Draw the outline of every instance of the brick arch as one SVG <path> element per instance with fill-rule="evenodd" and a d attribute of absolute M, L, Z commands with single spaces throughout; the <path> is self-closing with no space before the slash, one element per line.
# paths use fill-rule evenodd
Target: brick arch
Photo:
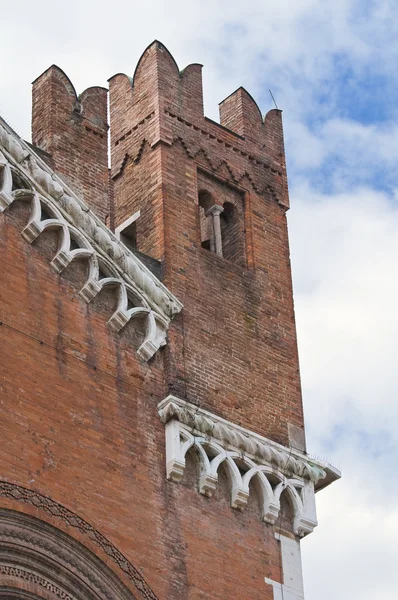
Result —
<path fill-rule="evenodd" d="M 86 521 L 59 503 L 37 492 L 12 483 L 0 481 L 0 498 L 4 499 L 7 508 L 0 507 L 0 598 L 8 590 L 14 590 L 14 596 L 19 590 L 25 590 L 31 598 L 37 597 L 49 600 L 159 600 L 139 572 L 110 541 Z M 116 567 L 115 571 L 109 566 L 92 550 L 93 546 L 110 559 L 107 563 Z M 79 541 L 64 531 L 65 529 L 75 530 Z M 116 574 L 120 569 L 127 584 Z M 31 515 L 32 507 L 36 515 L 44 519 Z M 53 526 L 58 520 L 60 527 Z M 127 586 L 131 582 L 132 591 Z M 78 592 L 71 593 L 74 589 Z"/>

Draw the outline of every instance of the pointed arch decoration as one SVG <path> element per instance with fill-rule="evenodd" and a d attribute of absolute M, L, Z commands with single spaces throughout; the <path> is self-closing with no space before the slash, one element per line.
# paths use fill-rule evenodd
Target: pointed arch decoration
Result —
<path fill-rule="evenodd" d="M 25 513 L 0 507 L 0 597 L 6 595 L 4 591 L 22 589 L 29 592 L 31 598 L 43 597 L 47 600 L 142 600 L 157 600 L 157 597 L 140 573 L 115 546 L 89 523 L 59 503 L 33 490 L 8 482 L 0 481 L 0 496 L 32 506 L 53 518 L 60 519 L 63 525 L 75 529 L 108 556 L 117 568 L 121 570 L 131 582 L 135 592 L 130 591 L 117 575 L 97 556 L 83 544 L 64 532 L 45 521 Z"/>
<path fill-rule="evenodd" d="M 116 312 L 109 318 L 108 325 L 118 333 L 131 319 L 140 318 L 145 321 L 146 330 L 145 339 L 136 352 L 140 358 L 147 362 L 167 341 L 167 331 L 173 316 L 182 310 L 182 304 L 156 277 L 91 211 L 51 170 L 32 149 L 9 129 L 5 122 L 0 119 L 0 213 L 7 211 L 16 200 L 28 203 L 30 207 L 30 218 L 20 235 L 31 245 L 46 229 L 58 232 L 58 249 L 50 264 L 56 273 L 61 274 L 67 266 L 75 260 L 84 259 L 88 262 L 88 276 L 78 295 L 89 304 L 104 287 L 109 286 L 116 290 L 118 304 Z"/>
<path fill-rule="evenodd" d="M 293 448 L 288 448 L 232 423 L 170 394 L 158 406 L 159 417 L 165 425 L 166 443 L 166 468 L 167 478 L 171 481 L 180 482 L 184 474 L 187 451 L 194 446 L 200 465 L 198 489 L 201 494 L 211 497 L 217 488 L 219 467 L 224 464 L 228 474 L 230 485 L 230 502 L 232 508 L 243 510 L 247 503 L 250 493 L 250 482 L 255 479 L 259 490 L 262 509 L 262 519 L 271 525 L 275 524 L 280 512 L 280 498 L 283 491 L 288 495 L 294 511 L 294 531 L 296 535 L 302 537 L 312 532 L 317 524 L 315 501 L 315 492 L 323 486 L 321 482 L 326 479 L 327 484 L 340 477 L 340 472 L 330 464 L 313 459 Z"/>

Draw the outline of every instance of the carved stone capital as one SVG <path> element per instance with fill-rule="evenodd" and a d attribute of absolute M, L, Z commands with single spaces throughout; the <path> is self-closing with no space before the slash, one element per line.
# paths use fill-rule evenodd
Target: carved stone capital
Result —
<path fill-rule="evenodd" d="M 221 206 L 217 205 L 213 205 L 205 211 L 205 215 L 208 216 L 210 215 L 215 216 L 219 216 L 224 210 L 225 209 Z"/>

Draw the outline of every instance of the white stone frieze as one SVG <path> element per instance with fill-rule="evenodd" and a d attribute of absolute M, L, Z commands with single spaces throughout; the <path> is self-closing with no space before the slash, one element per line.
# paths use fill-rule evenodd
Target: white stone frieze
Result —
<path fill-rule="evenodd" d="M 147 361 L 166 341 L 167 331 L 171 318 L 182 309 L 182 304 L 156 277 L 96 216 L 24 141 L 20 139 L 4 121 L 0 118 L 0 212 L 6 210 L 16 199 L 29 202 L 31 209 L 30 220 L 21 234 L 28 243 L 32 243 L 45 229 L 56 229 L 60 237 L 59 249 L 50 264 L 59 274 L 76 258 L 86 258 L 89 262 L 88 277 L 79 294 L 88 303 L 106 286 L 113 287 L 118 295 L 118 307 L 107 323 L 117 332 L 133 318 L 144 318 L 146 322 L 146 336 L 138 351 L 140 357 Z"/>
<path fill-rule="evenodd" d="M 231 487 L 231 508 L 243 509 L 247 503 L 251 490 L 250 481 L 256 482 L 262 508 L 262 517 L 265 522 L 275 524 L 280 512 L 280 496 L 285 491 L 294 510 L 294 532 L 301 537 L 311 532 L 317 524 L 315 501 L 315 489 L 321 480 L 333 474 L 333 478 L 339 478 L 339 472 L 329 465 L 312 459 L 295 449 L 285 447 L 174 396 L 170 395 L 158 404 L 159 415 L 166 428 L 166 463 L 167 479 L 176 482 L 181 481 L 185 469 L 187 452 L 194 447 L 200 463 L 199 493 L 211 497 L 217 486 L 219 467 L 224 464 L 228 474 Z"/>

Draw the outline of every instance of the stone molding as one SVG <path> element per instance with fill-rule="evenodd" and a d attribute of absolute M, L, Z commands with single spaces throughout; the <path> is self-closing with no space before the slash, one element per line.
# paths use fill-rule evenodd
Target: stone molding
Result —
<path fill-rule="evenodd" d="M 158 600 L 156 596 L 137 569 L 127 559 L 109 540 L 82 518 L 54 500 L 35 491 L 9 482 L 0 481 L 0 496 L 32 506 L 52 517 L 60 520 L 66 526 L 77 530 L 109 557 L 114 564 L 123 572 L 135 587 L 138 598 L 149 600 Z M 77 546 L 84 548 L 87 555 L 91 555 L 90 551 L 60 530 L 56 529 L 44 521 L 40 521 L 40 533 L 35 532 L 34 523 L 39 520 L 23 513 L 0 508 L 0 559 L 1 557 L 1 541 L 8 539 L 14 543 L 19 540 L 19 544 L 30 545 L 34 544 L 43 551 L 56 556 L 72 569 L 82 569 L 88 561 L 77 561 L 75 556 L 60 542 L 68 537 L 68 546 L 73 548 Z M 105 580 L 98 581 L 98 577 L 104 570 L 104 564 L 97 558 L 100 568 L 85 569 L 82 573 L 87 579 L 91 587 L 96 586 L 109 598 L 109 592 L 104 591 L 104 584 L 108 585 L 111 581 L 110 574 L 115 581 L 117 579 L 107 568 L 108 574 L 104 573 Z M 53 531 L 57 539 L 45 535 L 47 531 Z M 15 515 L 11 521 L 7 517 L 8 512 Z M 23 524 L 21 528 L 18 524 L 19 520 Z"/>
<path fill-rule="evenodd" d="M 280 499 L 282 492 L 286 491 L 294 510 L 294 533 L 301 537 L 311 532 L 317 524 L 315 504 L 315 490 L 318 483 L 327 476 L 329 465 L 311 459 L 293 448 L 287 448 L 174 396 L 170 395 L 158 404 L 159 415 L 166 428 L 166 463 L 167 479 L 178 483 L 183 477 L 188 449 L 193 447 L 196 451 L 200 464 L 199 493 L 211 497 L 216 488 L 218 479 L 218 468 L 224 462 L 231 486 L 231 508 L 243 509 L 247 503 L 250 492 L 250 483 L 253 478 L 257 481 L 262 507 L 262 518 L 266 522 L 274 525 L 280 514 Z"/>
<path fill-rule="evenodd" d="M 66 534 L 40 520 L 30 516 L 6 509 L 0 509 L 0 589 L 12 579 L 32 583 L 45 589 L 55 596 L 65 600 L 89 600 L 94 596 L 100 600 L 134 600 L 134 596 L 102 561 L 81 544 Z"/>
<path fill-rule="evenodd" d="M 8 584 L 10 579 L 19 579 L 25 582 L 29 582 L 41 587 L 53 595 L 62 600 L 75 600 L 75 597 L 71 595 L 48 579 L 28 570 L 13 566 L 0 564 L 0 585 L 3 578 L 7 578 L 7 582 Z"/>
<path fill-rule="evenodd" d="M 46 229 L 56 229 L 60 235 L 59 248 L 51 263 L 53 269 L 59 274 L 76 258 L 86 258 L 89 262 L 89 275 L 79 294 L 88 303 L 106 286 L 116 288 L 118 296 L 118 307 L 107 323 L 117 332 L 133 318 L 144 318 L 146 322 L 146 337 L 137 352 L 142 359 L 147 360 L 162 346 L 166 345 L 166 335 L 171 318 L 182 309 L 182 304 L 151 272 L 91 211 L 51 170 L 37 154 L 0 119 L 0 213 L 5 210 L 17 199 L 27 201 L 31 204 L 31 216 L 21 235 L 30 244 Z"/>
<path fill-rule="evenodd" d="M 300 544 L 298 541 L 275 532 L 275 537 L 280 543 L 281 556 L 283 579 L 283 583 L 273 580 L 269 578 L 265 578 L 265 583 L 273 586 L 273 596 L 274 600 L 304 600 L 304 595 Z"/>

